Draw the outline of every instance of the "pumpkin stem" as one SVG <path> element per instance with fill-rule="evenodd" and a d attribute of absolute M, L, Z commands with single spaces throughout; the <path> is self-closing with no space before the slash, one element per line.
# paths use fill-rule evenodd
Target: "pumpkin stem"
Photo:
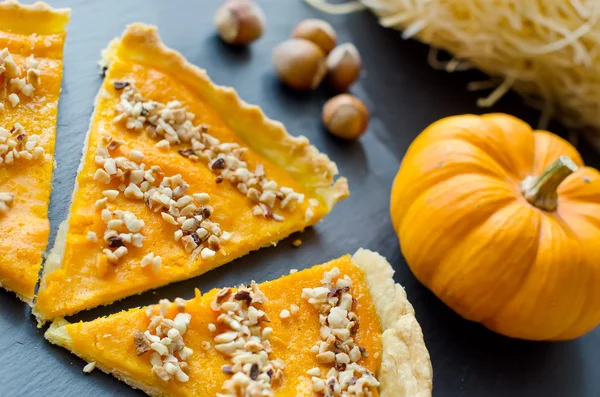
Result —
<path fill-rule="evenodd" d="M 557 190 L 559 186 L 568 176 L 577 171 L 578 167 L 568 156 L 561 156 L 549 166 L 537 177 L 531 176 L 527 177 L 521 184 L 521 190 L 526 200 L 536 207 L 542 210 L 551 212 L 556 210 L 558 206 L 558 197 Z"/>

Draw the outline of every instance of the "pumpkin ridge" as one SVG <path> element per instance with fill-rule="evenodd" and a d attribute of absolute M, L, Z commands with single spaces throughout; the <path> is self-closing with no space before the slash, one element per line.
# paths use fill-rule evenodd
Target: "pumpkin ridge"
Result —
<path fill-rule="evenodd" d="M 516 193 L 507 186 L 506 191 L 506 196 L 499 198 L 497 189 L 488 196 L 496 196 L 494 200 L 489 199 L 485 208 L 480 208 L 476 211 L 471 212 L 468 225 L 463 223 L 463 228 L 465 231 L 476 228 L 481 224 L 486 222 L 494 213 L 511 204 L 517 199 Z M 401 250 L 404 256 L 407 257 L 406 244 L 403 244 L 403 240 L 402 236 L 407 234 L 406 228 L 410 228 L 408 224 L 411 220 L 409 214 L 416 212 L 413 216 L 422 217 L 422 213 L 414 208 L 421 203 L 430 200 L 422 197 L 436 189 L 441 190 L 444 185 L 451 184 L 454 179 L 463 178 L 467 180 L 475 176 L 484 177 L 478 174 L 459 174 L 436 185 L 431 186 L 419 195 L 416 199 L 412 200 L 411 204 L 404 214 L 406 214 L 400 222 L 396 233 L 400 236 Z M 427 285 L 431 280 L 430 276 L 419 274 L 410 265 L 412 261 L 407 258 L 409 266 L 419 281 Z M 462 220 L 458 217 L 452 225 L 448 225 L 444 224 L 444 230 L 453 231 L 458 234 L 457 229 L 461 227 Z M 461 196 L 455 196 L 455 202 L 464 202 L 470 196 L 470 192 L 461 192 Z M 439 262 L 435 268 L 429 270 L 427 273 L 435 273 L 439 267 Z M 486 177 L 484 178 L 497 182 L 501 185 L 504 183 L 494 178 Z M 475 214 L 480 215 L 475 218 Z M 420 261 L 414 261 L 415 264 Z M 422 250 L 426 252 L 430 250 Z M 441 249 L 437 246 L 436 249 Z M 482 214 L 485 209 L 486 212 Z"/>
<path fill-rule="evenodd" d="M 515 302 L 518 302 L 523 299 L 523 294 L 527 295 L 531 295 L 533 291 L 524 291 L 527 287 L 531 288 L 528 282 L 532 277 L 539 277 L 541 274 L 534 274 L 540 260 L 540 248 L 545 237 L 543 227 L 540 226 L 538 244 L 535 258 L 526 275 L 522 280 L 519 290 L 505 303 L 504 310 L 508 312 L 515 312 L 514 306 Z M 563 317 L 560 323 L 561 330 L 558 333 L 546 334 L 542 337 L 532 338 L 534 337 L 526 337 L 526 339 L 535 340 L 553 340 L 559 335 L 569 330 L 570 327 L 578 321 L 579 315 L 573 317 L 573 321 L 568 321 Z M 494 320 L 497 320 L 498 315 L 488 321 L 482 322 L 485 326 L 497 332 L 498 328 L 494 325 Z M 566 235 L 575 236 L 574 232 L 560 222 L 556 222 L 558 226 Z M 546 330 L 557 328 L 553 322 L 552 326 L 540 324 L 533 325 L 538 329 L 532 332 L 539 334 L 540 327 Z M 543 219 L 556 220 L 554 217 L 540 211 L 538 211 L 541 223 Z M 540 309 L 540 302 L 536 295 L 532 308 Z M 503 327 L 501 334 L 514 337 L 511 333 L 506 331 L 506 327 Z M 575 267 L 579 266 L 583 259 L 583 255 L 578 255 L 579 259 Z M 580 304 L 576 311 L 583 311 L 585 304 Z M 545 311 L 537 314 L 539 316 L 544 316 L 548 310 L 547 306 Z M 499 320 L 499 324 L 506 324 L 506 318 Z M 577 239 L 571 239 L 576 241 L 580 249 L 582 243 Z M 572 310 L 566 310 L 562 307 L 562 311 L 572 313 Z M 517 333 L 522 334 L 524 330 L 520 329 Z M 541 289 L 534 291 L 539 293 L 545 289 Z M 574 266 L 571 262 L 568 266 Z M 547 283 L 544 279 L 542 284 Z M 521 306 L 519 310 L 524 310 Z"/>
<path fill-rule="evenodd" d="M 570 205 L 567 205 L 567 209 L 553 214 L 558 217 L 565 228 L 574 236 L 575 236 L 581 247 L 582 252 L 587 251 L 576 228 L 581 226 L 583 222 L 587 222 L 591 228 L 596 228 L 600 229 L 600 204 L 587 201 L 573 200 L 569 198 L 570 203 L 574 202 L 576 208 L 584 203 L 588 206 L 597 207 L 597 210 L 577 212 L 571 212 Z M 565 331 L 549 339 L 560 340 L 572 339 L 582 333 L 573 333 L 572 328 L 581 329 L 581 323 L 586 324 L 584 333 L 591 331 L 600 321 L 600 312 L 596 317 L 595 321 L 589 321 L 589 314 L 584 311 L 585 307 L 599 307 L 600 302 L 600 298 L 593 296 L 587 296 L 583 305 L 580 311 L 581 313 Z M 600 283 L 600 277 L 595 278 L 592 276 L 587 278 L 585 285 L 588 291 L 598 290 Z M 591 267 L 590 273 L 593 275 L 595 271 L 593 261 L 590 265 L 590 260 L 583 255 L 580 266 L 584 266 Z M 562 212 L 567 212 L 567 214 L 562 214 Z M 570 221 L 573 218 L 579 218 Z M 575 222 L 573 226 L 571 222 Z"/>
<path fill-rule="evenodd" d="M 567 200 L 587 203 L 588 202 L 600 202 L 600 172 L 590 167 L 582 166 L 578 171 L 568 178 L 560 185 L 558 190 L 559 198 L 567 199 Z"/>
<path fill-rule="evenodd" d="M 535 144 L 533 131 L 529 125 L 518 118 L 504 114 L 498 113 L 489 113 L 481 116 L 481 119 L 489 126 L 498 130 L 503 138 L 502 151 L 497 151 L 495 146 L 493 145 L 494 152 L 501 158 L 494 158 L 498 163 L 509 174 L 515 177 L 515 179 L 520 181 L 526 175 L 532 171 L 535 158 L 534 152 Z M 528 161 L 519 161 L 525 149 L 530 155 Z M 527 136 L 527 143 L 523 140 L 519 140 L 517 136 Z M 510 155 L 514 150 L 520 155 Z"/>
<path fill-rule="evenodd" d="M 497 119 L 500 114 L 491 114 L 480 116 L 468 114 L 468 115 L 452 116 L 439 120 L 428 127 L 417 137 L 407 152 L 407 158 L 421 151 L 426 147 L 431 146 L 431 142 L 436 142 L 453 139 L 467 142 L 485 153 L 507 174 L 513 176 L 515 180 L 521 180 L 524 172 L 516 162 L 514 157 L 509 154 L 511 150 L 517 149 L 507 135 L 506 130 L 509 126 L 500 124 Z M 525 123 L 511 116 L 501 115 L 505 118 L 509 118 L 513 122 L 517 122 L 531 138 L 531 148 L 527 148 L 533 151 L 535 142 L 532 129 Z M 534 159 L 532 151 L 531 166 Z M 485 134 L 481 134 L 482 129 Z"/>
<path fill-rule="evenodd" d="M 547 131 L 539 130 L 533 130 L 534 146 L 534 160 L 531 175 L 536 176 L 540 174 L 553 162 L 561 156 L 566 155 L 579 167 L 584 167 L 585 165 L 580 155 L 571 143 L 560 137 Z"/>
<path fill-rule="evenodd" d="M 515 215 L 520 211 L 526 210 L 535 213 L 536 221 L 536 231 L 537 237 L 529 249 L 535 250 L 535 254 L 531 256 L 531 261 L 517 283 L 516 279 L 513 283 L 519 286 L 507 296 L 512 296 L 517 294 L 530 272 L 535 262 L 540 242 L 540 219 L 541 215 L 536 212 L 532 211 L 528 208 L 523 208 L 520 202 L 514 202 L 498 208 L 492 213 L 488 217 L 485 221 L 472 228 L 468 235 L 464 236 L 460 243 L 454 246 L 452 249 L 462 251 L 461 246 L 473 240 L 469 238 L 475 236 L 481 232 L 481 228 L 486 226 L 486 223 L 496 214 L 510 206 L 514 206 L 513 214 Z M 486 316 L 475 318 L 465 315 L 465 309 L 458 311 L 464 317 L 472 321 L 484 323 L 489 318 L 493 318 L 504 309 L 504 305 L 499 305 L 494 311 L 490 311 L 489 307 L 485 309 Z M 448 265 L 449 268 L 455 270 L 453 276 L 445 282 L 446 288 L 438 291 L 440 295 L 448 295 L 448 289 L 457 282 L 456 278 L 464 277 L 464 273 L 460 273 L 460 266 L 456 266 Z M 481 308 L 477 304 L 468 306 L 474 312 L 482 312 Z M 438 268 L 438 272 L 448 274 L 448 271 Z M 520 257 L 521 262 L 515 261 L 521 263 L 525 256 L 523 251 Z M 497 225 L 498 231 L 507 224 Z M 466 274 L 473 273 L 471 268 Z M 435 286 L 435 280 L 431 282 Z M 487 300 L 496 299 L 491 297 Z M 493 290 L 494 286 L 488 289 Z"/>
<path fill-rule="evenodd" d="M 516 296 L 520 293 L 523 288 L 526 281 L 530 276 L 537 259 L 541 240 L 542 238 L 540 227 L 541 221 L 541 217 L 545 215 L 539 211 L 531 211 L 535 214 L 538 227 L 538 237 L 536 240 L 535 250 L 535 254 L 533 258 L 526 271 L 521 278 L 518 283 L 519 287 L 516 289 L 512 295 L 512 297 Z M 499 307 L 497 311 L 491 315 L 487 316 L 480 321 L 483 325 L 490 329 L 493 329 L 487 325 L 493 319 L 506 308 L 512 299 L 512 298 L 503 305 Z"/>
<path fill-rule="evenodd" d="M 431 163 L 437 162 L 434 168 L 439 169 L 444 168 L 451 165 L 457 168 L 466 166 L 474 168 L 470 170 L 464 170 L 456 169 L 446 174 L 440 173 L 425 181 L 414 177 L 412 169 L 402 172 L 403 168 L 401 167 L 393 182 L 392 189 L 392 198 L 401 196 L 397 192 L 398 186 L 403 186 L 410 185 L 411 189 L 410 196 L 413 198 L 407 198 L 406 190 L 401 195 L 404 201 L 409 201 L 413 202 L 422 194 L 432 187 L 440 183 L 462 175 L 479 175 L 486 176 L 498 181 L 505 182 L 512 185 L 517 183 L 520 180 L 510 173 L 490 155 L 479 147 L 471 142 L 452 137 L 453 138 L 443 138 L 438 142 L 440 146 L 448 145 L 453 142 L 459 142 L 478 151 L 480 158 L 474 158 L 472 163 L 465 161 L 458 162 L 451 159 L 454 152 L 450 153 L 445 159 L 441 160 L 437 159 Z M 393 198 L 390 207 L 390 212 L 396 212 L 396 216 L 391 218 L 394 228 L 398 233 L 401 221 L 407 211 L 404 211 L 400 214 L 397 212 L 402 210 Z M 411 155 L 408 153 L 401 163 L 415 163 L 418 158 L 419 154 L 417 153 Z M 429 173 L 422 168 L 428 168 L 426 162 L 428 156 L 432 156 L 430 151 L 427 156 L 423 156 L 423 161 L 418 164 L 422 166 L 419 175 Z M 489 158 L 490 164 L 485 166 L 479 164 L 485 157 Z M 472 153 L 462 153 L 466 157 L 474 157 Z"/>

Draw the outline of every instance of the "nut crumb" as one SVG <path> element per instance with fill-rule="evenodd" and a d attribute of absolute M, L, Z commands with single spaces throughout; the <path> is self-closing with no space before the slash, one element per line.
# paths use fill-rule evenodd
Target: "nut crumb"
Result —
<path fill-rule="evenodd" d="M 139 356 L 151 350 L 151 343 L 148 337 L 143 333 L 139 330 L 137 328 L 134 332 L 134 343 L 136 351 L 137 356 Z"/>
<path fill-rule="evenodd" d="M 91 242 L 97 242 L 98 240 L 97 235 L 96 233 L 92 231 L 88 231 L 87 236 L 87 240 Z"/>
<path fill-rule="evenodd" d="M 90 373 L 94 370 L 96 366 L 96 362 L 91 362 L 84 366 L 83 371 L 85 373 Z"/>

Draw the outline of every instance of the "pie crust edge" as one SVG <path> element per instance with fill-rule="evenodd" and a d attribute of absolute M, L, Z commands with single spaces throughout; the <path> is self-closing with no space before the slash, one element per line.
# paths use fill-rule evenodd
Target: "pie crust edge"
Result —
<path fill-rule="evenodd" d="M 386 259 L 378 253 L 360 248 L 352 257 L 352 261 L 363 273 L 382 328 L 382 358 L 377 377 L 380 383 L 379 390 L 380 397 L 432 397 L 433 372 L 429 354 L 424 342 L 422 330 L 415 317 L 414 309 L 408 300 L 403 287 L 395 283 L 393 277 L 394 271 Z M 65 327 L 69 322 L 60 318 L 53 321 L 44 336 L 50 342 L 72 351 L 71 338 Z M 141 390 L 153 397 L 169 396 L 160 390 L 141 383 L 124 373 L 96 363 L 98 369 L 117 378 L 130 386 Z M 90 363 L 93 359 L 79 356 Z"/>
<path fill-rule="evenodd" d="M 404 288 L 393 280 L 394 271 L 386 259 L 376 252 L 360 248 L 352 257 L 353 262 L 361 269 L 365 277 L 382 329 L 382 358 L 377 378 L 380 383 L 379 391 L 381 397 L 432 397 L 433 371 L 429 353 L 425 344 L 422 330 L 415 316 L 415 311 L 408 299 Z"/>
<path fill-rule="evenodd" d="M 20 34 L 30 34 L 34 33 L 41 34 L 45 34 L 64 33 L 70 18 L 71 12 L 70 8 L 54 8 L 41 0 L 32 4 L 22 4 L 15 0 L 6 0 L 0 3 L 0 30 L 4 30 Z M 30 25 L 36 25 L 32 26 L 35 30 L 29 29 Z"/>

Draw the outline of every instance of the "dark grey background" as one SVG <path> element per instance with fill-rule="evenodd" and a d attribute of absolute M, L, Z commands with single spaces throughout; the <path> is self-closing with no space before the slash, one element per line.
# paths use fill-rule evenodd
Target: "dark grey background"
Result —
<path fill-rule="evenodd" d="M 67 216 L 71 194 L 94 98 L 101 82 L 96 65 L 100 50 L 130 22 L 139 21 L 157 25 L 166 44 L 180 51 L 192 62 L 206 68 L 216 83 L 234 86 L 247 102 L 260 105 L 269 116 L 285 123 L 291 133 L 306 135 L 320 149 L 329 154 L 349 181 L 352 194 L 316 227 L 281 242 L 278 247 L 260 250 L 198 278 L 169 286 L 76 316 L 71 320 L 88 320 L 123 309 L 156 302 L 160 298 L 191 297 L 195 286 L 204 291 L 215 287 L 276 278 L 294 268 L 304 268 L 365 247 L 378 251 L 388 258 L 396 270 L 396 280 L 405 286 L 423 329 L 434 367 L 434 395 L 441 397 L 467 396 L 482 397 L 526 396 L 563 397 L 596 397 L 600 395 L 600 329 L 575 341 L 560 343 L 536 343 L 513 340 L 496 335 L 478 325 L 461 319 L 415 280 L 404 261 L 388 216 L 388 203 L 391 184 L 406 148 L 421 130 L 436 119 L 458 113 L 482 113 L 475 105 L 477 94 L 466 92 L 465 83 L 484 77 L 475 72 L 450 75 L 430 68 L 426 61 L 427 47 L 415 42 L 401 40 L 398 33 L 380 27 L 373 16 L 366 12 L 342 17 L 323 16 L 299 0 L 260 1 L 267 15 L 268 23 L 265 36 L 247 49 L 232 49 L 222 44 L 214 35 L 212 17 L 220 2 L 213 0 L 130 0 L 76 1 L 50 0 L 53 6 L 70 6 L 73 11 L 65 52 L 63 89 L 60 101 L 54 182 L 50 210 L 52 242 L 59 223 Z M 321 127 L 320 113 L 323 102 L 333 94 L 324 88 L 312 93 L 293 92 L 280 85 L 272 72 L 271 49 L 286 38 L 296 23 L 305 17 L 326 17 L 337 30 L 341 42 L 353 41 L 363 55 L 364 75 L 351 91 L 367 103 L 372 117 L 369 130 L 360 141 L 348 143 L 330 137 Z M 51 345 L 43 339 L 43 330 L 37 329 L 28 307 L 9 293 L 0 290 L 0 396 L 85 396 L 141 395 L 119 381 L 98 371 L 86 376 L 82 371 L 84 362 L 62 349 Z M 539 114 L 526 108 L 515 94 L 508 94 L 492 110 L 512 113 L 535 125 Z M 587 162 L 598 167 L 600 158 L 582 143 L 580 147 Z M 291 242 L 299 236 L 305 243 L 299 248 L 293 248 Z M 556 124 L 552 130 L 564 131 Z"/>

